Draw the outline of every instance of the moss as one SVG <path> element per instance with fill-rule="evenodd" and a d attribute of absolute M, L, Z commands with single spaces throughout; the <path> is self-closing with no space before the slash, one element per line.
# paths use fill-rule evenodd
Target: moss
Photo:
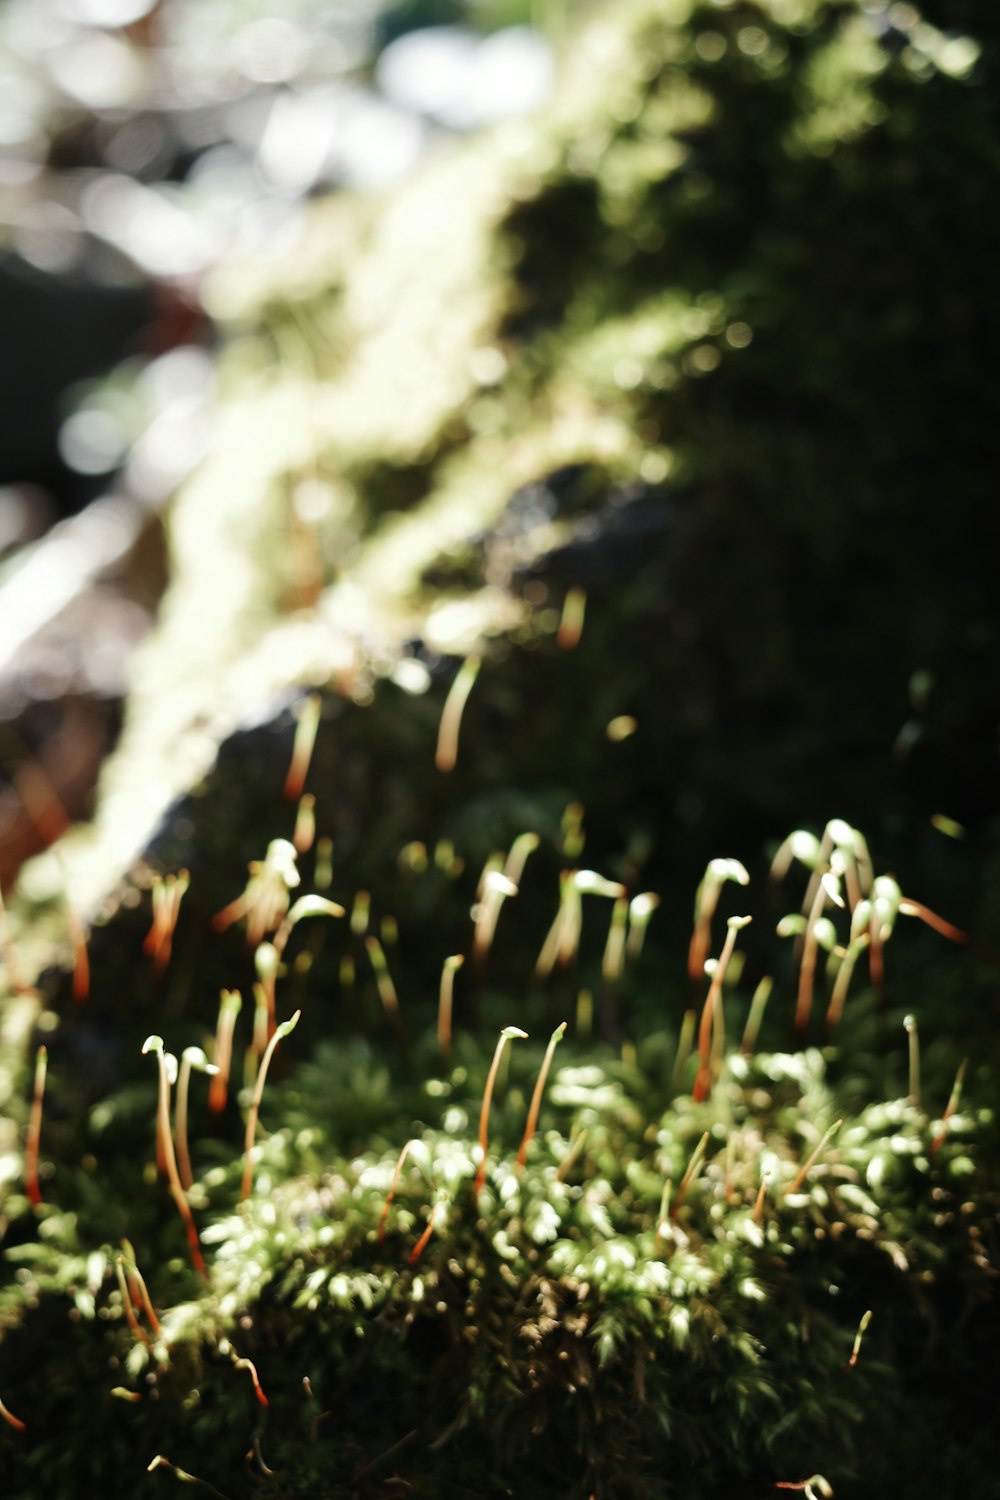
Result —
<path fill-rule="evenodd" d="M 983 1483 L 973 1434 L 974 1382 L 995 1330 L 996 1155 L 987 1066 L 975 1063 L 967 1104 L 940 1123 L 956 1057 L 947 1019 L 911 978 L 898 992 L 920 1013 L 924 1072 L 907 1099 L 905 1047 L 898 1011 L 875 1011 L 861 979 L 833 1044 L 728 1057 L 707 1100 L 693 1096 L 697 1060 L 676 1055 L 685 992 L 680 968 L 654 944 L 630 964 L 616 991 L 600 978 L 606 924 L 598 897 L 587 897 L 578 973 L 543 985 L 528 978 L 539 938 L 532 917 L 552 912 L 562 820 L 533 852 L 484 974 L 459 983 L 454 1054 L 442 1067 L 434 1031 L 437 987 L 425 975 L 431 948 L 461 952 L 470 927 L 462 874 L 414 859 L 383 871 L 370 920 L 380 924 L 391 891 L 399 936 L 387 946 L 410 1045 L 399 1046 L 360 932 L 334 919 L 295 939 L 278 984 L 278 1016 L 302 1007 L 302 1021 L 279 1049 L 263 1099 L 251 1201 L 239 1205 L 244 1092 L 216 1117 L 196 1087 L 193 1107 L 194 1207 L 210 1267 L 207 1284 L 190 1267 L 183 1226 L 153 1167 L 154 1071 L 140 1038 L 155 1023 L 173 1048 L 207 1040 L 214 1024 L 214 976 L 251 976 L 237 933 L 209 937 L 197 864 L 164 986 L 136 952 L 147 919 L 127 906 L 92 938 L 93 996 L 84 1007 L 54 993 L 42 1022 L 51 1061 L 43 1140 L 43 1205 L 34 1211 L 20 1193 L 20 1160 L 8 1158 L 5 1194 L 7 1283 L 0 1291 L 0 1393 L 27 1430 L 2 1436 L 6 1494 L 134 1487 L 156 1453 L 230 1497 L 252 1492 L 264 1476 L 281 1495 L 425 1493 L 540 1494 L 562 1479 L 611 1496 L 746 1494 L 820 1470 L 850 1493 L 877 1495 L 904 1468 L 917 1494 L 937 1492 L 955 1463 Z M 524 1173 L 514 1163 L 541 1049 L 515 1047 L 491 1117 L 485 1187 L 477 1195 L 477 1116 L 495 1027 L 514 1016 L 537 1037 L 567 1013 L 576 1022 L 557 1056 Z M 114 1266 L 124 1244 L 145 1275 L 162 1330 L 130 1331 Z M 596 995 L 597 1024 L 626 1028 L 623 1045 L 588 1040 L 589 1011 L 573 998 L 581 983 Z M 793 1042 L 791 976 L 770 1008 L 768 1036 Z M 943 1449 L 925 1446 L 908 1402 L 927 1402 L 929 1431 L 952 1430 Z M 738 1037 L 750 990 L 743 982 L 726 997 L 727 1028 Z M 385 1205 L 400 1147 L 413 1142 L 387 1213 Z M 890 946 L 890 971 L 906 973 L 906 938 Z M 237 1060 L 254 1030 L 246 1013 L 237 1027 Z M 869 1308 L 873 1324 L 852 1360 L 860 1320 Z M 343 871 L 333 888 L 351 911 Z M 228 896 L 242 883 L 230 856 Z M 254 1396 L 250 1359 L 268 1404 Z"/>

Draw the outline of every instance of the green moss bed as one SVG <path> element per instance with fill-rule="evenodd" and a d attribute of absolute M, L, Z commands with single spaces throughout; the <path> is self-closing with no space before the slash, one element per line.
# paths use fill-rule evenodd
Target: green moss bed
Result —
<path fill-rule="evenodd" d="M 91 939 L 90 998 L 73 1000 L 67 978 L 46 974 L 34 1040 L 48 1047 L 38 1204 L 28 1203 L 22 1147 L 4 1156 L 0 1393 L 9 1414 L 0 1437 L 5 1496 L 148 1494 L 181 1480 L 230 1496 L 444 1495 L 754 1496 L 819 1476 L 839 1494 L 993 1492 L 988 1372 L 995 1367 L 996 1146 L 990 1058 L 978 1047 L 947 1110 L 967 1041 L 949 1027 L 943 965 L 962 967 L 961 950 L 908 916 L 891 881 L 873 887 L 887 979 L 874 986 L 861 953 L 838 1026 L 823 1022 L 849 943 L 850 913 L 827 900 L 810 1019 L 799 1027 L 795 927 L 810 871 L 796 862 L 781 884 L 723 882 L 709 947 L 717 959 L 729 930 L 736 941 L 706 1072 L 698 1051 L 709 980 L 690 981 L 684 956 L 614 878 L 580 875 L 580 948 L 538 973 L 547 926 L 567 904 L 568 871 L 587 870 L 582 809 L 571 807 L 559 825 L 519 844 L 525 868 L 499 908 L 492 948 L 477 963 L 472 946 L 480 872 L 450 840 L 401 846 L 368 904 L 319 844 L 298 859 L 303 884 L 288 889 L 273 847 L 271 880 L 280 900 L 255 951 L 244 940 L 250 914 L 221 932 L 194 875 L 164 972 L 141 949 L 150 924 L 149 872 L 138 871 Z M 220 987 L 238 984 L 247 998 L 236 1024 L 232 1088 L 221 1113 L 207 1109 L 208 1079 L 190 1079 L 191 1205 L 206 1266 L 199 1275 L 168 1182 L 155 1169 L 158 1058 L 142 1046 L 154 1028 L 174 1055 L 193 1045 L 213 1056 Z M 267 1010 L 253 975 L 271 973 L 274 931 L 288 902 L 296 915 L 275 980 L 275 1017 L 299 1021 L 275 1043 L 252 1156 L 252 1193 L 241 1205 L 244 1134 Z M 545 1040 L 565 1020 L 523 1168 L 517 1162 Z M 501 1027 L 520 1028 L 502 1055 L 484 1158 L 478 1144 L 484 1084 Z M 441 1052 L 439 970 L 450 952 L 467 956 L 455 978 L 452 1046 Z M 846 871 L 834 847 L 797 835 L 796 847 L 817 870 Z M 278 838 L 296 821 L 277 775 L 266 813 Z M 31 1090 L 27 1064 L 11 1110 L 26 1128 Z M 293 904 L 319 888 L 345 915 Z M 223 901 L 238 897 L 248 877 L 234 859 Z M 144 1313 L 133 1266 L 145 1280 L 157 1322 Z M 753 925 L 731 929 L 724 914 L 757 912 Z M 411 1143 L 386 1211 L 395 1166 Z"/>

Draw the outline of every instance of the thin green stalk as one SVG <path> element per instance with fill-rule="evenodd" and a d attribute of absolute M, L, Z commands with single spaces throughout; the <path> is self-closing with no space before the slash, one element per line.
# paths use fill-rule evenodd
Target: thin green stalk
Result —
<path fill-rule="evenodd" d="M 300 1019 L 301 1011 L 297 1010 L 292 1017 L 278 1025 L 265 1050 L 257 1076 L 253 1096 L 248 1114 L 244 1151 L 244 1169 L 241 1190 L 241 1204 L 249 1201 L 253 1183 L 253 1151 L 260 1106 L 268 1068 L 279 1041 L 292 1032 Z"/>
<path fill-rule="evenodd" d="M 706 1098 L 710 1088 L 712 1075 L 711 1052 L 713 1033 L 721 1007 L 723 986 L 726 974 L 733 952 L 738 932 L 752 920 L 749 916 L 728 918 L 727 933 L 722 952 L 712 975 L 710 988 L 703 1009 L 699 1033 L 699 1067 L 692 1094 L 694 1100 L 699 1103 Z"/>
<path fill-rule="evenodd" d="M 169 1097 L 170 1089 L 167 1055 L 164 1050 L 162 1038 L 154 1035 L 147 1038 L 142 1049 L 143 1055 L 153 1050 L 157 1057 L 159 1076 L 158 1115 L 158 1134 L 164 1156 L 164 1164 L 171 1192 L 185 1226 L 191 1258 L 196 1271 L 207 1280 L 207 1272 L 193 1216 L 178 1173 L 169 1119 L 170 1111 Z"/>
<path fill-rule="evenodd" d="M 704 1159 L 705 1153 L 710 1136 L 710 1132 L 706 1130 L 693 1151 L 679 1185 L 676 1196 L 670 1208 L 670 1218 L 675 1218 L 684 1202 L 688 1189 L 699 1173 Z"/>
<path fill-rule="evenodd" d="M 239 990 L 221 990 L 215 1041 L 214 1058 L 217 1071 L 213 1077 L 209 1092 L 209 1108 L 214 1113 L 219 1113 L 225 1108 L 228 1094 L 228 1085 L 232 1059 L 233 1037 L 236 1019 L 242 1006 L 242 996 Z"/>
<path fill-rule="evenodd" d="M 30 1203 L 36 1207 L 42 1203 L 42 1197 L 39 1180 L 39 1153 L 43 1106 L 47 1067 L 47 1048 L 41 1044 L 37 1049 L 32 1101 L 25 1150 L 24 1180 L 26 1194 Z"/>
<path fill-rule="evenodd" d="M 484 1185 L 488 1145 L 488 1125 L 492 1096 L 501 1058 L 507 1042 L 515 1038 L 526 1039 L 528 1034 L 517 1026 L 509 1026 L 502 1029 L 496 1045 L 484 1091 L 479 1124 L 479 1141 L 480 1159 L 475 1181 L 475 1189 L 477 1196 Z"/>
<path fill-rule="evenodd" d="M 530 1144 L 536 1130 L 544 1089 L 556 1046 L 565 1034 L 567 1023 L 563 1022 L 555 1029 L 550 1038 L 537 1079 L 529 1110 L 525 1131 L 518 1154 L 516 1165 L 519 1171 L 523 1169 Z"/>
<path fill-rule="evenodd" d="M 904 1026 L 908 1039 L 909 1069 L 908 1092 L 909 1102 L 919 1109 L 921 1100 L 919 1039 L 916 1018 L 912 1015 L 907 1015 L 904 1019 Z"/>
<path fill-rule="evenodd" d="M 379 1244 L 383 1243 L 389 1211 L 397 1189 L 403 1167 L 411 1149 L 416 1143 L 416 1139 L 412 1138 L 404 1144 L 396 1162 L 381 1214 L 376 1234 L 376 1240 Z"/>
<path fill-rule="evenodd" d="M 451 685 L 443 707 L 439 730 L 435 759 L 436 769 L 447 774 L 453 770 L 457 762 L 460 726 L 465 706 L 481 667 L 481 657 L 469 656 L 459 669 Z"/>
<path fill-rule="evenodd" d="M 455 975 L 464 962 L 463 955 L 457 954 L 446 958 L 443 963 L 439 991 L 437 1034 L 442 1066 L 446 1070 L 450 1063 Z"/>
<path fill-rule="evenodd" d="M 187 1047 L 182 1054 L 178 1076 L 175 1115 L 175 1126 L 178 1169 L 183 1187 L 187 1190 L 192 1186 L 193 1180 L 188 1137 L 188 1100 L 190 1075 L 193 1068 L 214 1077 L 218 1070 L 214 1064 L 209 1063 L 203 1050 L 198 1047 Z"/>
<path fill-rule="evenodd" d="M 796 1176 L 786 1189 L 786 1195 L 798 1193 L 805 1182 L 808 1173 L 834 1134 L 842 1126 L 843 1120 L 838 1120 L 829 1127 L 800 1168 Z"/>
<path fill-rule="evenodd" d="M 288 801 L 297 803 L 302 795 L 310 766 L 321 716 L 321 700 L 318 694 L 313 693 L 306 696 L 296 707 L 297 720 L 292 755 L 284 786 L 284 795 Z"/>
<path fill-rule="evenodd" d="M 752 1056 L 755 1051 L 766 1007 L 773 989 L 773 980 L 771 976 L 764 976 L 755 989 L 741 1043 L 741 1052 L 746 1056 Z"/>
<path fill-rule="evenodd" d="M 963 1059 L 958 1069 L 951 1093 L 946 1108 L 942 1117 L 940 1127 L 931 1145 L 931 1154 L 935 1154 L 939 1150 L 947 1135 L 950 1120 L 958 1106 L 961 1096 L 968 1059 Z"/>

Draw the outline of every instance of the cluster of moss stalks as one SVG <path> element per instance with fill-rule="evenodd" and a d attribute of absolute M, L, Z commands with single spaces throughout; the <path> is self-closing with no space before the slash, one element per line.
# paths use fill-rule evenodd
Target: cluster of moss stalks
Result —
<path fill-rule="evenodd" d="M 231 901 L 208 921 L 181 879 L 150 877 L 153 912 L 135 884 L 113 922 L 92 932 L 89 970 L 57 984 L 37 1022 L 48 1075 L 26 1069 L 16 1110 L 27 1144 L 3 1158 L 3 1281 L 0 1293 L 0 1459 L 4 1496 L 149 1494 L 180 1479 L 226 1496 L 524 1495 L 750 1497 L 782 1484 L 820 1494 L 940 1494 L 942 1484 L 990 1484 L 989 1438 L 976 1427 L 983 1364 L 998 1330 L 991 1294 L 997 1199 L 990 1177 L 992 1114 L 951 1087 L 956 1044 L 939 1020 L 898 1016 L 892 974 L 906 916 L 942 922 L 870 868 L 863 838 L 836 820 L 821 840 L 800 831 L 778 853 L 799 890 L 762 901 L 804 908 L 781 921 L 773 992 L 745 920 L 721 915 L 749 877 L 737 860 L 713 860 L 699 889 L 688 967 L 657 948 L 655 899 L 585 867 L 583 809 L 569 806 L 556 839 L 525 835 L 470 872 L 451 843 L 406 845 L 388 876 L 397 910 L 340 884 L 327 838 L 315 838 L 320 788 L 293 808 L 248 878 L 231 869 Z M 433 940 L 427 902 L 443 897 L 458 912 L 462 948 L 441 960 L 441 987 L 413 981 L 406 948 Z M 553 921 L 537 954 L 524 902 Z M 305 732 L 287 785 L 299 796 Z M 522 966 L 518 987 L 495 976 Z"/>

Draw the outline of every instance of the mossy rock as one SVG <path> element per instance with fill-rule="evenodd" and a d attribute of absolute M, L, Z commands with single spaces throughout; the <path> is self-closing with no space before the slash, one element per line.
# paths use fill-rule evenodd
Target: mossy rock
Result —
<path fill-rule="evenodd" d="M 854 3 L 676 4 L 622 4 L 578 34 L 550 114 L 439 163 L 388 206 L 321 205 L 295 262 L 217 287 L 214 308 L 231 323 L 216 444 L 173 511 L 175 581 L 143 661 L 95 830 L 65 849 L 71 892 L 92 920 L 90 999 L 80 1004 L 60 970 L 6 1001 L 0 1398 L 25 1427 L 0 1429 L 4 1495 L 150 1494 L 177 1469 L 226 1496 L 544 1495 L 729 1500 L 823 1474 L 841 1496 L 996 1491 L 982 1405 L 996 1361 L 996 1167 L 993 1074 L 990 831 L 997 612 L 982 490 L 996 469 L 997 21 L 985 6 L 895 6 L 883 16 Z M 303 1013 L 277 1050 L 261 1107 L 253 1196 L 240 1208 L 246 1087 L 216 1116 L 192 1086 L 193 1211 L 203 1236 L 207 1282 L 190 1265 L 182 1221 L 153 1165 L 156 1061 L 140 1051 L 149 1032 L 175 1051 L 211 1043 L 221 987 L 244 992 L 236 1056 L 251 1047 L 255 957 L 238 926 L 215 930 L 272 840 L 293 835 L 297 807 L 282 792 L 304 687 L 323 689 L 310 778 L 318 840 L 299 859 L 305 889 L 342 901 L 349 914 L 296 927 L 277 984 L 277 1018 Z M 795 956 L 765 932 L 799 898 L 765 889 L 762 845 L 833 810 L 869 831 L 878 869 L 893 863 L 903 887 L 974 929 L 969 955 L 912 923 L 889 944 L 884 988 L 859 971 L 839 1029 L 821 1026 L 837 964 L 820 966 L 812 1030 L 795 1029 Z M 706 994 L 684 974 L 691 894 L 710 854 L 746 860 L 755 910 L 705 1099 L 684 1050 Z M 613 900 L 587 893 L 579 956 L 546 978 L 534 968 L 567 880 L 585 861 L 631 896 L 654 889 L 664 901 L 619 975 L 607 945 Z M 480 872 L 524 832 L 538 838 L 481 967 L 469 952 Z M 63 935 L 62 869 L 52 856 L 25 872 L 17 932 L 29 960 Z M 185 866 L 192 878 L 164 974 L 143 953 L 151 883 Z M 49 1049 L 40 1205 L 22 1191 L 32 1054 Z M 433 763 L 444 702 L 467 656 L 481 656 L 451 773 Z M 534 1039 L 511 1042 L 477 1191 L 479 1106 L 498 1028 L 514 1023 Z M 515 1162 L 545 1036 L 569 1020 L 523 1172 Z M 435 1036 L 441 961 L 462 952 L 449 1059 Z M 759 1044 L 734 1051 L 759 979 L 777 979 Z M 128 1322 L 133 1253 L 160 1319 Z M 579 643 L 557 631 L 571 589 L 587 595 Z M 972 825 L 969 844 L 948 841 L 927 820 L 944 811 Z M 941 1123 L 957 1066 L 971 1053 L 965 1104 Z M 908 1071 L 903 1010 L 918 1017 L 923 1071 Z M 682 1190 L 683 1174 L 706 1131 L 703 1168 Z M 380 1233 L 396 1159 L 413 1145 Z"/>

